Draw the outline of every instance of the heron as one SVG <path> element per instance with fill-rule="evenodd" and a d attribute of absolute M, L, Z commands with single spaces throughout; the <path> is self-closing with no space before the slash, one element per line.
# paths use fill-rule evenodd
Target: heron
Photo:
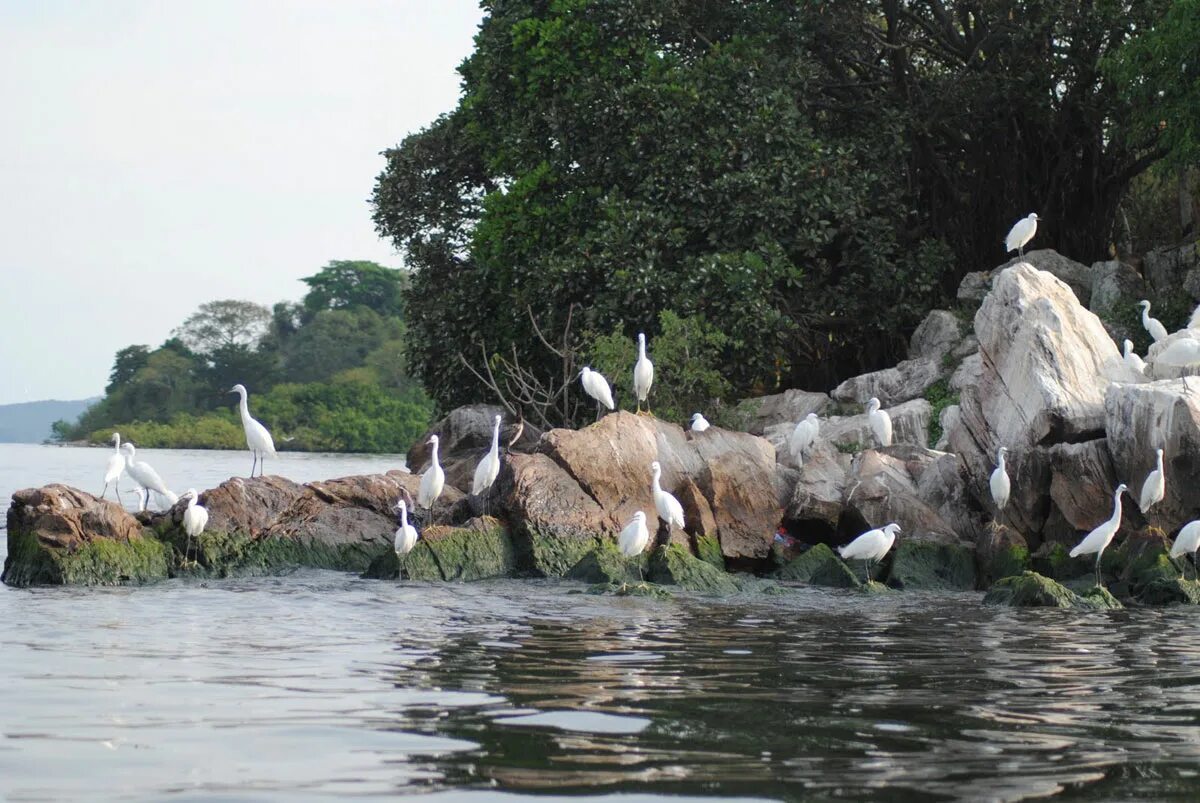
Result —
<path fill-rule="evenodd" d="M 1141 357 L 1134 351 L 1134 347 L 1131 340 L 1125 339 L 1123 343 L 1124 350 L 1123 355 L 1124 362 L 1139 376 L 1145 376 L 1145 363 Z"/>
<path fill-rule="evenodd" d="M 1006 254 L 1017 249 L 1019 257 L 1023 257 L 1023 248 L 1035 235 L 1039 218 L 1036 213 L 1032 213 L 1019 220 L 1013 226 L 1005 239 Z"/>
<path fill-rule="evenodd" d="M 1174 541 L 1169 554 L 1173 558 L 1190 553 L 1193 566 L 1193 575 L 1200 579 L 1200 574 L 1197 570 L 1196 563 L 1196 553 L 1200 545 L 1200 520 L 1194 520 L 1183 526 Z M 1184 575 L 1186 580 L 1186 572 Z"/>
<path fill-rule="evenodd" d="M 198 540 L 206 527 L 209 517 L 207 509 L 198 504 L 198 493 L 193 487 L 185 491 L 184 498 L 188 499 L 187 507 L 184 513 L 182 522 L 187 538 L 187 542 L 184 553 L 185 563 L 190 553 L 191 542 L 194 537 Z"/>
<path fill-rule="evenodd" d="M 805 418 L 798 422 L 789 437 L 789 449 L 797 465 L 803 466 L 803 454 L 815 441 L 819 433 L 819 419 L 816 413 L 809 413 Z"/>
<path fill-rule="evenodd" d="M 1011 483 L 1006 468 L 1006 455 L 1008 451 L 1007 447 L 1003 446 L 998 448 L 997 459 L 997 465 L 990 477 L 990 491 L 996 507 L 997 519 L 1009 500 L 1011 489 Z"/>
<path fill-rule="evenodd" d="M 649 413 L 648 397 L 654 378 L 654 368 L 653 364 L 646 355 L 646 342 L 644 333 L 638 333 L 638 358 L 633 369 L 633 388 L 637 402 L 637 411 L 640 415 L 643 402 L 647 404 L 646 412 Z"/>
<path fill-rule="evenodd" d="M 1149 315 L 1151 304 L 1150 300 L 1142 300 L 1137 303 L 1142 309 L 1142 314 L 1141 319 L 1144 327 L 1151 336 L 1155 342 L 1160 342 L 1168 337 L 1168 333 L 1165 327 L 1158 319 L 1154 318 Z"/>
<path fill-rule="evenodd" d="M 445 473 L 439 461 L 438 450 L 439 438 L 436 434 L 431 436 L 426 443 L 432 446 L 431 455 L 431 465 L 421 476 L 417 499 L 419 506 L 429 509 L 429 519 L 431 523 L 434 515 L 434 504 L 443 491 L 445 482 Z"/>
<path fill-rule="evenodd" d="M 1076 546 L 1068 553 L 1072 558 L 1082 555 L 1096 553 L 1096 574 L 1097 586 L 1103 587 L 1100 570 L 1101 559 L 1103 552 L 1118 531 L 1121 521 L 1122 510 L 1121 495 L 1129 489 L 1123 482 L 1115 490 L 1113 496 L 1113 503 L 1114 507 L 1112 516 L 1094 529 Z"/>
<path fill-rule="evenodd" d="M 630 522 L 623 528 L 618 537 L 618 546 L 620 551 L 625 558 L 633 558 L 642 554 L 649 542 L 650 536 L 646 522 L 646 514 L 640 510 L 635 512 Z M 641 565 L 639 560 L 638 566 L 639 572 L 639 579 L 643 579 Z"/>
<path fill-rule="evenodd" d="M 472 486 L 472 495 L 480 496 L 489 490 L 498 475 L 500 466 L 499 449 L 499 436 L 502 417 L 497 414 L 494 418 L 494 425 L 490 449 L 483 457 L 478 464 L 474 474 Z"/>
<path fill-rule="evenodd" d="M 693 432 L 703 432 L 709 429 L 711 425 L 701 412 L 695 412 L 691 418 L 690 430 Z"/>
<path fill-rule="evenodd" d="M 167 501 L 169 505 L 173 505 L 180 499 L 176 494 L 169 490 L 162 479 L 150 464 L 135 459 L 136 450 L 133 444 L 127 441 L 120 447 L 126 458 L 126 471 L 135 483 L 147 491 L 140 503 L 139 512 L 145 510 L 148 505 L 151 490 Z"/>
<path fill-rule="evenodd" d="M 104 478 L 104 486 L 101 497 L 105 497 L 109 485 L 114 484 L 118 503 L 120 503 L 119 479 L 126 467 L 126 460 L 120 449 L 121 442 L 119 433 L 114 432 L 111 439 L 115 448 L 115 453 L 108 458 Z"/>
<path fill-rule="evenodd" d="M 586 366 L 580 371 L 580 377 L 585 393 L 597 402 L 597 421 L 602 416 L 604 409 L 611 410 L 615 409 L 611 388 L 608 382 L 599 372 L 593 371 Z"/>
<path fill-rule="evenodd" d="M 658 517 L 670 527 L 676 526 L 683 530 L 685 526 L 684 512 L 681 503 L 671 494 L 663 490 L 661 486 L 661 467 L 658 461 L 651 462 L 652 488 L 653 497 Z"/>
<path fill-rule="evenodd" d="M 873 397 L 868 400 L 867 407 L 868 418 L 872 429 L 881 446 L 886 447 L 891 445 L 893 428 L 890 415 L 885 411 L 880 409 L 880 402 L 878 398 Z"/>
<path fill-rule="evenodd" d="M 1165 478 L 1163 458 L 1164 450 L 1160 448 L 1156 450 L 1156 468 L 1148 474 L 1142 487 L 1139 499 L 1139 507 L 1143 514 L 1147 513 L 1151 507 L 1161 501 L 1165 495 Z"/>
<path fill-rule="evenodd" d="M 400 512 L 400 524 L 395 533 L 393 546 L 398 559 L 400 576 L 402 578 L 404 558 L 414 547 L 419 537 L 415 528 L 408 522 L 407 513 L 407 505 L 404 499 L 400 499 L 395 507 Z"/>
<path fill-rule="evenodd" d="M 868 583 L 872 582 L 871 571 L 871 564 L 882 559 L 894 544 L 896 533 L 901 531 L 900 524 L 892 522 L 881 528 L 873 529 L 861 534 L 848 544 L 838 548 L 839 553 L 844 560 L 859 559 L 864 561 L 867 575 Z"/>
<path fill-rule="evenodd" d="M 228 392 L 238 394 L 240 415 L 248 448 L 252 451 L 254 458 L 252 465 L 251 479 L 256 465 L 259 471 L 259 477 L 264 473 L 262 464 L 267 456 L 276 457 L 276 452 L 272 437 L 270 433 L 265 426 L 251 416 L 248 409 L 248 394 L 246 388 L 241 384 L 237 384 Z"/>

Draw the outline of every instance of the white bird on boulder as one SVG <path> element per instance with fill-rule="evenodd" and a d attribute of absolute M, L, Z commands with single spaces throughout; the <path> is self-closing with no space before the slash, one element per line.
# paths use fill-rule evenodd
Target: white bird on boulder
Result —
<path fill-rule="evenodd" d="M 652 493 L 658 517 L 670 526 L 677 526 L 682 530 L 685 526 L 684 514 L 681 503 L 671 494 L 663 490 L 661 486 L 661 467 L 658 461 L 653 461 L 651 465 L 652 483 Z"/>
<path fill-rule="evenodd" d="M 703 432 L 709 429 L 711 425 L 700 412 L 695 412 L 691 418 L 690 430 L 694 432 Z"/>
<path fill-rule="evenodd" d="M 1035 235 L 1039 218 L 1036 213 L 1031 213 L 1015 223 L 1005 239 L 1006 253 L 1017 249 L 1019 256 L 1023 256 L 1023 248 Z"/>
<path fill-rule="evenodd" d="M 116 452 L 108 458 L 104 478 L 104 486 L 101 497 L 105 496 L 109 485 L 114 484 L 118 502 L 120 503 L 119 479 L 126 467 L 125 457 L 121 453 L 120 433 L 114 432 L 112 438 Z"/>
<path fill-rule="evenodd" d="M 1100 565 L 1102 553 L 1111 541 L 1120 527 L 1122 511 L 1121 495 L 1128 489 L 1126 485 L 1122 483 L 1115 489 L 1113 498 L 1114 506 L 1113 514 L 1110 518 L 1094 529 L 1075 547 L 1068 553 L 1072 558 L 1082 555 L 1096 553 L 1096 574 L 1097 586 L 1103 587 L 1100 571 Z"/>
<path fill-rule="evenodd" d="M 401 563 L 401 574 L 403 567 L 403 559 L 414 547 L 418 539 L 418 534 L 415 528 L 408 522 L 407 513 L 407 504 L 402 498 L 396 506 L 400 513 L 400 525 L 395 533 L 393 546 L 396 554 Z"/>
<path fill-rule="evenodd" d="M 618 547 L 623 556 L 627 558 L 632 558 L 641 554 L 649 544 L 650 536 L 646 521 L 646 514 L 640 510 L 635 512 L 630 522 L 623 528 L 618 537 Z M 641 577 L 641 566 L 639 561 L 639 577 Z"/>
<path fill-rule="evenodd" d="M 1196 574 L 1196 553 L 1200 546 L 1200 520 L 1194 520 L 1183 526 L 1174 541 L 1170 551 L 1170 557 L 1175 558 L 1185 554 L 1190 554 L 1193 564 L 1194 574 Z"/>
<path fill-rule="evenodd" d="M 637 402 L 637 413 L 642 413 L 641 404 L 646 403 L 654 378 L 654 368 L 653 364 L 646 355 L 646 343 L 644 333 L 638 333 L 638 358 L 635 364 L 633 374 L 633 388 Z M 647 403 L 647 414 L 650 408 Z"/>
<path fill-rule="evenodd" d="M 1160 448 L 1156 450 L 1156 468 L 1149 473 L 1144 482 L 1139 499 L 1139 507 L 1143 514 L 1147 513 L 1151 507 L 1161 501 L 1165 495 L 1165 479 L 1163 458 L 1164 450 Z"/>
<path fill-rule="evenodd" d="M 997 510 L 997 519 L 1009 500 L 1011 489 L 1011 483 L 1006 470 L 1006 461 L 1005 456 L 1008 451 L 1007 447 L 1000 446 L 997 455 L 997 465 L 990 477 L 990 491 Z"/>
<path fill-rule="evenodd" d="M 271 434 L 260 422 L 250 416 L 247 399 L 248 395 L 246 388 L 241 384 L 237 384 L 229 392 L 238 394 L 240 415 L 248 448 L 252 451 L 254 458 L 252 465 L 251 479 L 253 477 L 256 464 L 261 477 L 266 456 L 276 457 L 276 452 Z"/>
<path fill-rule="evenodd" d="M 873 432 L 882 447 L 886 447 L 892 445 L 892 435 L 893 429 L 890 415 L 885 411 L 880 409 L 880 402 L 877 397 L 872 397 L 867 403 L 867 414 Z"/>
<path fill-rule="evenodd" d="M 604 409 L 613 410 L 615 405 L 609 383 L 599 372 L 593 371 L 586 366 L 580 371 L 580 377 L 585 393 L 597 402 L 597 421 L 602 414 Z"/>
<path fill-rule="evenodd" d="M 480 461 L 474 474 L 472 486 L 472 494 L 477 496 L 482 494 L 490 488 L 498 475 L 500 466 L 499 451 L 499 437 L 501 422 L 501 416 L 497 414 L 494 418 L 494 427 L 490 449 Z"/>
<path fill-rule="evenodd" d="M 433 507 L 437 499 L 443 491 L 445 482 L 445 473 L 440 464 L 438 453 L 439 437 L 432 434 L 427 442 L 432 446 L 430 467 L 422 474 L 418 490 L 418 505 L 430 510 L 430 522 L 433 518 Z"/>
<path fill-rule="evenodd" d="M 803 466 L 803 453 L 810 448 L 815 441 L 819 433 L 819 419 L 816 413 L 809 413 L 805 418 L 798 422 L 789 437 L 789 450 L 798 466 Z"/>
<path fill-rule="evenodd" d="M 1174 340 L 1163 348 L 1154 359 L 1156 364 L 1167 365 L 1184 368 L 1193 366 L 1200 361 L 1200 340 L 1190 337 L 1182 337 Z"/>
<path fill-rule="evenodd" d="M 132 443 L 126 442 L 120 447 L 126 458 L 126 470 L 135 483 L 148 491 L 141 503 L 139 510 L 145 510 L 148 504 L 150 491 L 156 493 L 170 505 L 174 505 L 178 500 L 178 496 L 167 488 L 164 482 L 151 465 L 143 461 L 137 461 L 135 457 L 136 451 Z"/>
<path fill-rule="evenodd" d="M 848 544 L 838 547 L 839 553 L 844 560 L 862 559 L 866 564 L 868 582 L 871 582 L 871 563 L 882 559 L 892 547 L 895 541 L 895 535 L 901 529 L 899 524 L 892 522 L 881 528 L 873 529 L 861 534 Z"/>
<path fill-rule="evenodd" d="M 1124 362 L 1136 373 L 1140 376 L 1145 376 L 1145 362 L 1134 350 L 1133 344 L 1131 340 L 1125 339 L 1123 343 L 1124 350 L 1123 355 Z"/>
<path fill-rule="evenodd" d="M 192 538 L 198 539 L 206 527 L 209 517 L 207 509 L 198 504 L 198 492 L 193 488 L 187 490 L 183 497 L 188 499 L 188 504 L 183 516 L 182 522 L 187 538 L 184 555 L 185 562 L 190 552 Z"/>
<path fill-rule="evenodd" d="M 1149 313 L 1151 306 L 1151 302 L 1147 300 L 1142 300 L 1138 302 L 1138 306 L 1142 307 L 1142 322 L 1145 329 L 1151 336 L 1155 342 L 1160 342 L 1168 337 L 1168 333 L 1164 325 L 1157 319 L 1150 316 Z"/>

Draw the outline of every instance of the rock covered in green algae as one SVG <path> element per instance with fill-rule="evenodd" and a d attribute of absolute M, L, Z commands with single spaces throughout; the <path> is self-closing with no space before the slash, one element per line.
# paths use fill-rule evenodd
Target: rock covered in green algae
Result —
<path fill-rule="evenodd" d="M 976 582 L 988 585 L 1004 577 L 1018 575 L 1031 568 L 1031 557 L 1027 542 L 1023 536 L 1006 526 L 993 524 L 984 529 L 976 542 L 975 549 L 977 572 Z"/>
<path fill-rule="evenodd" d="M 496 519 L 488 517 L 473 520 L 461 528 L 436 525 L 425 529 L 414 548 L 404 559 L 404 579 L 422 581 L 471 581 L 512 575 L 516 570 L 516 551 L 504 526 Z M 398 579 L 401 563 L 394 551 L 388 550 L 386 554 L 379 556 L 361 576 L 368 579 Z"/>
<path fill-rule="evenodd" d="M 1177 577 L 1173 579 L 1161 578 L 1150 582 L 1143 586 L 1138 597 L 1138 601 L 1147 605 L 1156 605 L 1183 604 L 1200 605 L 1200 584 L 1196 581 Z"/>
<path fill-rule="evenodd" d="M 702 560 L 721 570 L 725 570 L 725 560 L 721 550 L 720 544 L 716 536 L 700 536 L 695 539 L 696 554 Z"/>
<path fill-rule="evenodd" d="M 154 582 L 168 577 L 168 551 L 160 542 L 144 531 L 140 523 L 120 506 L 67 486 L 54 484 L 41 488 L 16 491 L 8 512 L 8 551 L 2 581 L 11 586 L 51 585 L 118 585 Z"/>
<path fill-rule="evenodd" d="M 873 594 L 892 594 L 897 593 L 895 589 L 876 580 L 872 580 L 859 586 L 858 590 L 860 593 Z"/>
<path fill-rule="evenodd" d="M 816 544 L 775 573 L 775 577 L 782 580 L 797 581 L 815 585 L 844 588 L 854 588 L 860 586 L 860 581 L 844 562 L 834 554 L 830 547 L 824 544 Z"/>
<path fill-rule="evenodd" d="M 616 544 L 610 540 L 603 540 L 575 564 L 567 573 L 568 578 L 595 584 L 618 584 L 640 581 L 638 566 L 642 567 L 641 577 L 647 575 L 648 556 L 644 553 L 636 558 L 626 558 L 620 552 Z"/>
<path fill-rule="evenodd" d="M 887 583 L 893 587 L 908 590 L 973 590 L 975 586 L 975 556 L 969 548 L 958 544 L 908 540 L 902 540 L 894 551 Z"/>
<path fill-rule="evenodd" d="M 659 599 L 669 599 L 674 598 L 670 591 L 658 585 L 644 582 L 636 583 L 599 583 L 589 586 L 586 593 L 598 595 L 629 596 L 645 597 Z"/>
<path fill-rule="evenodd" d="M 739 592 L 739 586 L 732 576 L 706 562 L 695 557 L 678 545 L 671 545 L 654 551 L 650 560 L 651 572 L 650 579 L 657 583 L 665 585 L 676 585 L 687 590 L 714 595 L 730 595 Z"/>
<path fill-rule="evenodd" d="M 1089 609 L 1113 609 L 1122 607 L 1119 602 L 1103 589 L 1093 588 L 1081 596 L 1053 580 L 1031 571 L 1027 571 L 1018 576 L 1012 576 L 1001 579 L 990 588 L 984 598 L 984 604 L 1017 607 L 1043 607 Z"/>

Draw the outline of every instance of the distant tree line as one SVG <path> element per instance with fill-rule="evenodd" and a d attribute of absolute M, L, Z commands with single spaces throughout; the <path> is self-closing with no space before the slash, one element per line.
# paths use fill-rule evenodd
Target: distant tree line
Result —
<path fill-rule="evenodd" d="M 378 452 L 403 452 L 430 422 L 432 403 L 406 369 L 404 303 L 405 273 L 365 261 L 334 261 L 304 281 L 310 289 L 300 303 L 280 302 L 271 309 L 248 301 L 222 300 L 202 304 L 159 348 L 133 344 L 117 352 L 104 397 L 75 423 L 60 422 L 54 427 L 58 438 L 106 441 L 114 429 L 144 446 L 219 448 L 244 448 L 244 439 L 229 388 L 240 382 L 251 390 L 254 415 L 273 430 L 277 446 L 284 449 Z"/>
<path fill-rule="evenodd" d="M 561 396 L 565 347 L 573 364 L 618 354 L 615 340 L 646 330 L 652 345 L 665 330 L 676 354 L 680 321 L 695 320 L 705 333 L 704 365 L 689 358 L 680 367 L 721 381 L 685 378 L 691 404 L 702 387 L 744 396 L 789 387 L 828 388 L 844 377 L 892 363 L 904 355 L 908 334 L 928 309 L 947 302 L 962 275 L 1003 262 L 1002 236 L 1015 220 L 1034 210 L 1044 219 L 1033 247 L 1053 247 L 1080 261 L 1107 258 L 1114 250 L 1119 207 L 1133 180 L 1162 159 L 1195 160 L 1200 110 L 1198 0 L 1133 0 L 1097 3 L 973 0 L 492 0 L 462 72 L 462 95 L 457 107 L 389 151 L 373 197 L 377 229 L 403 250 L 413 277 L 407 294 L 410 365 L 442 407 L 480 399 L 518 376 L 527 397 Z M 563 404 L 559 418 L 587 417 L 588 406 Z"/>

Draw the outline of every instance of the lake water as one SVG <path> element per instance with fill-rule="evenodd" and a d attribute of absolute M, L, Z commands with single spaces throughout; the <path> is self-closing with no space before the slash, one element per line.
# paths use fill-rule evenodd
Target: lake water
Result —
<path fill-rule="evenodd" d="M 432 800 L 589 799 L 620 801 L 714 797 L 780 800 L 1012 800 L 1057 794 L 1076 799 L 1195 799 L 1200 793 L 1200 631 L 1194 608 L 1142 609 L 1113 612 L 1015 611 L 982 607 L 978 594 L 865 596 L 816 590 L 718 600 L 682 595 L 668 601 L 583 595 L 576 584 L 553 581 L 500 581 L 461 585 L 366 581 L 334 572 L 301 571 L 285 577 L 226 581 L 172 581 L 145 588 L 0 590 L 0 798 L 11 800 L 321 800 L 423 793 Z M 75 477 L 92 491 L 105 460 L 100 450 L 0 446 L 0 489 Z M 242 467 L 235 455 L 147 453 L 147 460 L 203 489 Z M 393 467 L 396 459 L 288 455 L 270 467 L 302 479 Z"/>

